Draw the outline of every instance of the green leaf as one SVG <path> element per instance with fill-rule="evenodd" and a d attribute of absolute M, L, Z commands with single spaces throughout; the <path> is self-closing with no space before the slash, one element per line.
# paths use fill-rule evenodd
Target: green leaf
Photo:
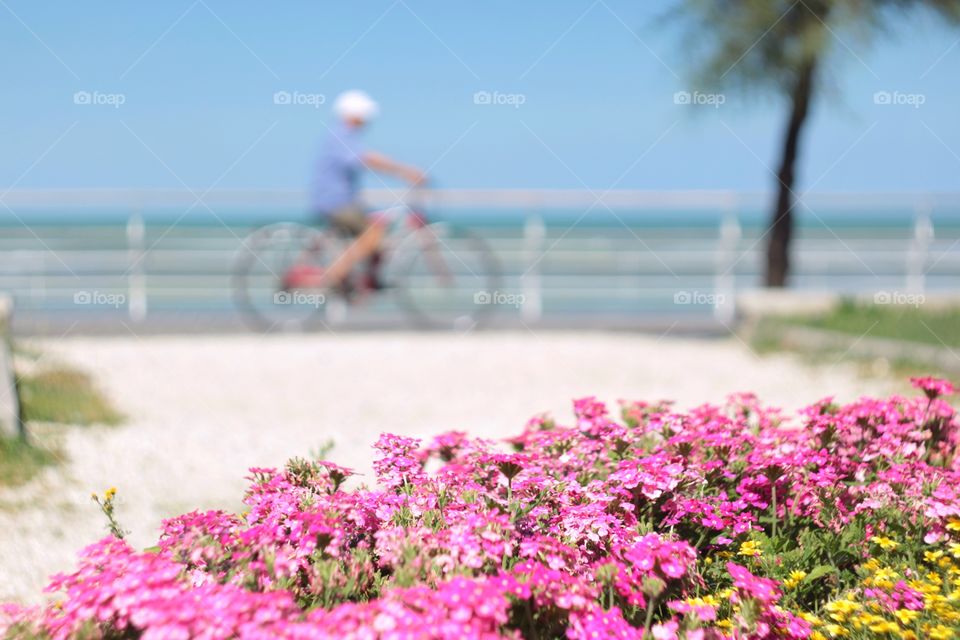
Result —
<path fill-rule="evenodd" d="M 834 573 L 838 570 L 834 567 L 829 565 L 819 565 L 809 572 L 804 578 L 802 582 L 805 583 L 809 583 L 828 574 Z"/>

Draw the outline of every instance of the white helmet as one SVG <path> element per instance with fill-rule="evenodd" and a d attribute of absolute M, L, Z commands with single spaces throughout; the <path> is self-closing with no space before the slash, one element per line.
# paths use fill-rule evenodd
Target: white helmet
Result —
<path fill-rule="evenodd" d="M 368 121 L 375 117 L 379 110 L 377 103 L 365 92 L 360 90 L 351 90 L 340 94 L 336 99 L 333 105 L 334 112 L 342 119 L 356 119 L 364 121 Z"/>

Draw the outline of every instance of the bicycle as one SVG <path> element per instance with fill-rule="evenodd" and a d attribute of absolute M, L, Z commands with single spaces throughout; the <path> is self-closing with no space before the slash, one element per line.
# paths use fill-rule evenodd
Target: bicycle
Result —
<path fill-rule="evenodd" d="M 308 329 L 315 325 L 342 321 L 349 308 L 367 304 L 381 294 L 391 294 L 397 305 L 416 326 L 427 328 L 445 328 L 466 331 L 480 326 L 493 310 L 490 293 L 497 290 L 500 279 L 499 263 L 486 241 L 474 232 L 445 222 L 429 222 L 419 207 L 408 201 L 375 215 L 387 216 L 390 226 L 381 248 L 381 278 L 385 285 L 383 289 L 369 289 L 353 272 L 342 285 L 292 288 L 283 286 L 291 269 L 310 270 L 320 274 L 339 257 L 352 240 L 330 229 L 289 222 L 274 223 L 256 229 L 246 237 L 235 259 L 232 278 L 234 300 L 245 322 L 251 327 L 263 331 Z"/>

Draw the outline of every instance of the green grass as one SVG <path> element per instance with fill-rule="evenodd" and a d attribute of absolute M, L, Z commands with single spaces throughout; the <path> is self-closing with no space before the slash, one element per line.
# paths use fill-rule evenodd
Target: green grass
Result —
<path fill-rule="evenodd" d="M 860 336 L 868 332 L 870 337 L 895 339 L 938 346 L 960 347 L 960 308 L 951 308 L 928 310 L 922 306 L 874 305 L 845 301 L 829 314 L 817 317 L 791 319 L 790 323 Z"/>
<path fill-rule="evenodd" d="M 47 449 L 19 439 L 12 439 L 0 438 L 0 486 L 17 486 L 23 484 L 32 478 L 45 467 L 56 462 L 57 456 Z"/>
<path fill-rule="evenodd" d="M 0 438 L 0 486 L 17 486 L 26 483 L 45 467 L 57 463 L 61 457 L 57 453 L 61 425 L 85 425 L 100 424 L 111 425 L 119 423 L 123 418 L 84 372 L 65 366 L 55 366 L 17 377 L 22 413 L 30 437 L 26 440 Z M 19 350 L 18 355 L 26 359 L 37 361 L 41 357 Z"/>
<path fill-rule="evenodd" d="M 19 379 L 20 394 L 24 419 L 27 423 L 34 422 L 51 422 L 63 424 L 87 425 L 94 424 L 118 424 L 123 418 L 111 405 L 104 395 L 97 389 L 88 375 L 72 368 L 59 367 L 24 376 Z"/>
<path fill-rule="evenodd" d="M 828 313 L 816 316 L 770 317 L 762 319 L 749 335 L 751 346 L 759 352 L 795 351 L 784 344 L 783 335 L 790 327 L 805 327 L 849 335 L 851 345 L 863 337 L 889 339 L 931 346 L 942 349 L 960 349 L 960 307 L 929 309 L 922 306 L 876 305 L 846 300 Z M 900 380 L 916 375 L 935 375 L 952 379 L 956 377 L 956 371 L 945 371 L 924 361 L 907 358 L 892 359 L 856 357 L 844 349 L 838 350 L 825 348 L 820 350 L 799 350 L 798 354 L 812 363 L 831 365 L 841 360 L 854 363 L 863 377 L 890 377 Z"/>

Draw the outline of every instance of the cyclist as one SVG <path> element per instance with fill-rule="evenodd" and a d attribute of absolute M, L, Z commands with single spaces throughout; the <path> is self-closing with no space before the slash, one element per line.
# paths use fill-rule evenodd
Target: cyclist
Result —
<path fill-rule="evenodd" d="M 369 260 L 364 286 L 374 290 L 382 287 L 378 277 L 381 244 L 389 223 L 385 217 L 369 213 L 359 200 L 359 183 L 362 172 L 366 169 L 396 177 L 414 186 L 424 184 L 426 177 L 424 172 L 415 167 L 400 163 L 383 154 L 366 148 L 362 140 L 362 134 L 366 126 L 378 113 L 378 105 L 366 92 L 351 89 L 336 97 L 333 108 L 339 122 L 332 128 L 321 149 L 312 186 L 312 207 L 320 221 L 354 241 L 322 274 L 303 274 L 294 269 L 285 278 L 285 287 L 290 288 L 302 286 L 345 286 L 345 279 L 356 264 L 365 259 Z"/>

